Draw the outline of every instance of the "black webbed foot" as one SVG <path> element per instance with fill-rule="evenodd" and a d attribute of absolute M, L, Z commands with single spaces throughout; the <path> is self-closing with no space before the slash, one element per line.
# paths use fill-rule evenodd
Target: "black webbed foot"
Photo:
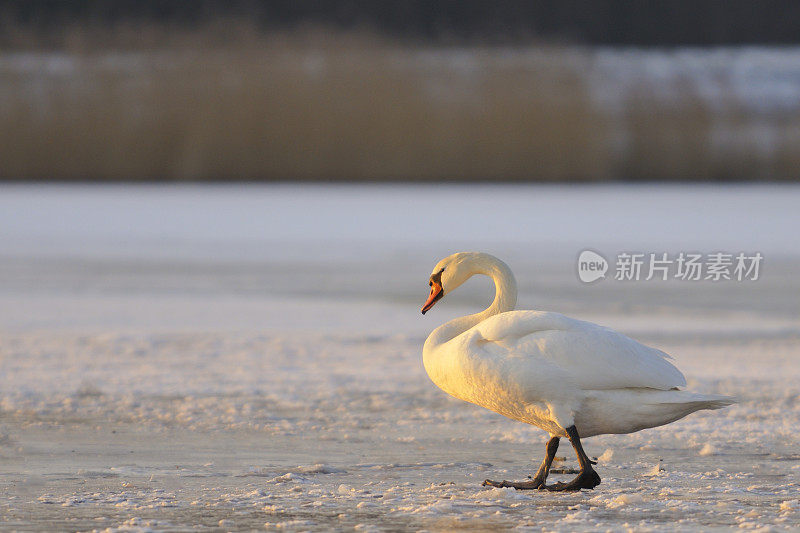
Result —
<path fill-rule="evenodd" d="M 532 490 L 537 489 L 541 490 L 545 488 L 545 482 L 559 445 L 559 437 L 554 437 L 550 438 L 546 445 L 546 454 L 544 459 L 536 474 L 532 477 L 528 476 L 529 480 L 520 482 L 511 482 L 504 480 L 501 482 L 493 481 L 488 479 L 483 482 L 482 486 L 489 486 L 499 488 L 514 488 L 517 490 Z"/>
<path fill-rule="evenodd" d="M 577 491 L 583 489 L 593 489 L 602 482 L 597 472 L 590 468 L 588 468 L 581 471 L 577 477 L 568 482 L 561 482 L 546 486 L 543 488 L 549 491 Z"/>

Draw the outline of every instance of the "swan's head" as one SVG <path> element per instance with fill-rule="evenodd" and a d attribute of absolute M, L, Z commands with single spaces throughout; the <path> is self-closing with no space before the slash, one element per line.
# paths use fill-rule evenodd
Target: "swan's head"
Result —
<path fill-rule="evenodd" d="M 475 252 L 459 252 L 445 258 L 438 262 L 434 268 L 429 279 L 430 295 L 420 311 L 424 314 L 436 304 L 446 293 L 450 293 L 461 285 L 476 272 L 484 256 L 489 255 Z"/>

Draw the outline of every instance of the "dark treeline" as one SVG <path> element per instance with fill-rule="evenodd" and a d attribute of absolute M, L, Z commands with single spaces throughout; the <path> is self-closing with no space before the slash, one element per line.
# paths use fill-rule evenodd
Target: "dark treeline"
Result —
<path fill-rule="evenodd" d="M 13 46 L 20 31 L 39 37 L 43 44 L 59 45 L 57 37 L 64 28 L 83 27 L 108 30 L 123 25 L 130 28 L 159 26 L 195 30 L 225 20 L 243 20 L 259 32 L 321 26 L 344 30 L 362 30 L 375 32 L 397 39 L 442 44 L 521 44 L 538 41 L 589 44 L 665 46 L 748 44 L 787 44 L 800 42 L 800 2 L 793 0 L 695 0 L 691 1 L 583 0 L 268 0 L 264 1 L 248 0 L 215 1 L 209 0 L 91 0 L 87 1 L 29 0 L 8 0 L 0 3 L 0 46 Z"/>

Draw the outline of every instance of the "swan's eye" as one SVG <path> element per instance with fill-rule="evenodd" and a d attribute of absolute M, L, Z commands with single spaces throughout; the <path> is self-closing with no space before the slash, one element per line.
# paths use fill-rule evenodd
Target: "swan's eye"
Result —
<path fill-rule="evenodd" d="M 429 286 L 432 286 L 433 285 L 433 281 L 429 281 Z"/>

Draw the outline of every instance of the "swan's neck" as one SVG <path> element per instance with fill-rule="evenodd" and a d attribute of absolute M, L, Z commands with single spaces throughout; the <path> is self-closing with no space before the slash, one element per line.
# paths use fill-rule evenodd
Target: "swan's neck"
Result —
<path fill-rule="evenodd" d="M 454 319 L 446 323 L 433 331 L 426 341 L 424 348 L 426 352 L 452 339 L 490 317 L 500 313 L 513 310 L 516 306 L 517 294 L 517 287 L 515 279 L 509 267 L 499 260 L 494 259 L 483 264 L 476 265 L 470 275 L 481 274 L 491 277 L 495 285 L 495 298 L 489 307 L 482 312 Z"/>

